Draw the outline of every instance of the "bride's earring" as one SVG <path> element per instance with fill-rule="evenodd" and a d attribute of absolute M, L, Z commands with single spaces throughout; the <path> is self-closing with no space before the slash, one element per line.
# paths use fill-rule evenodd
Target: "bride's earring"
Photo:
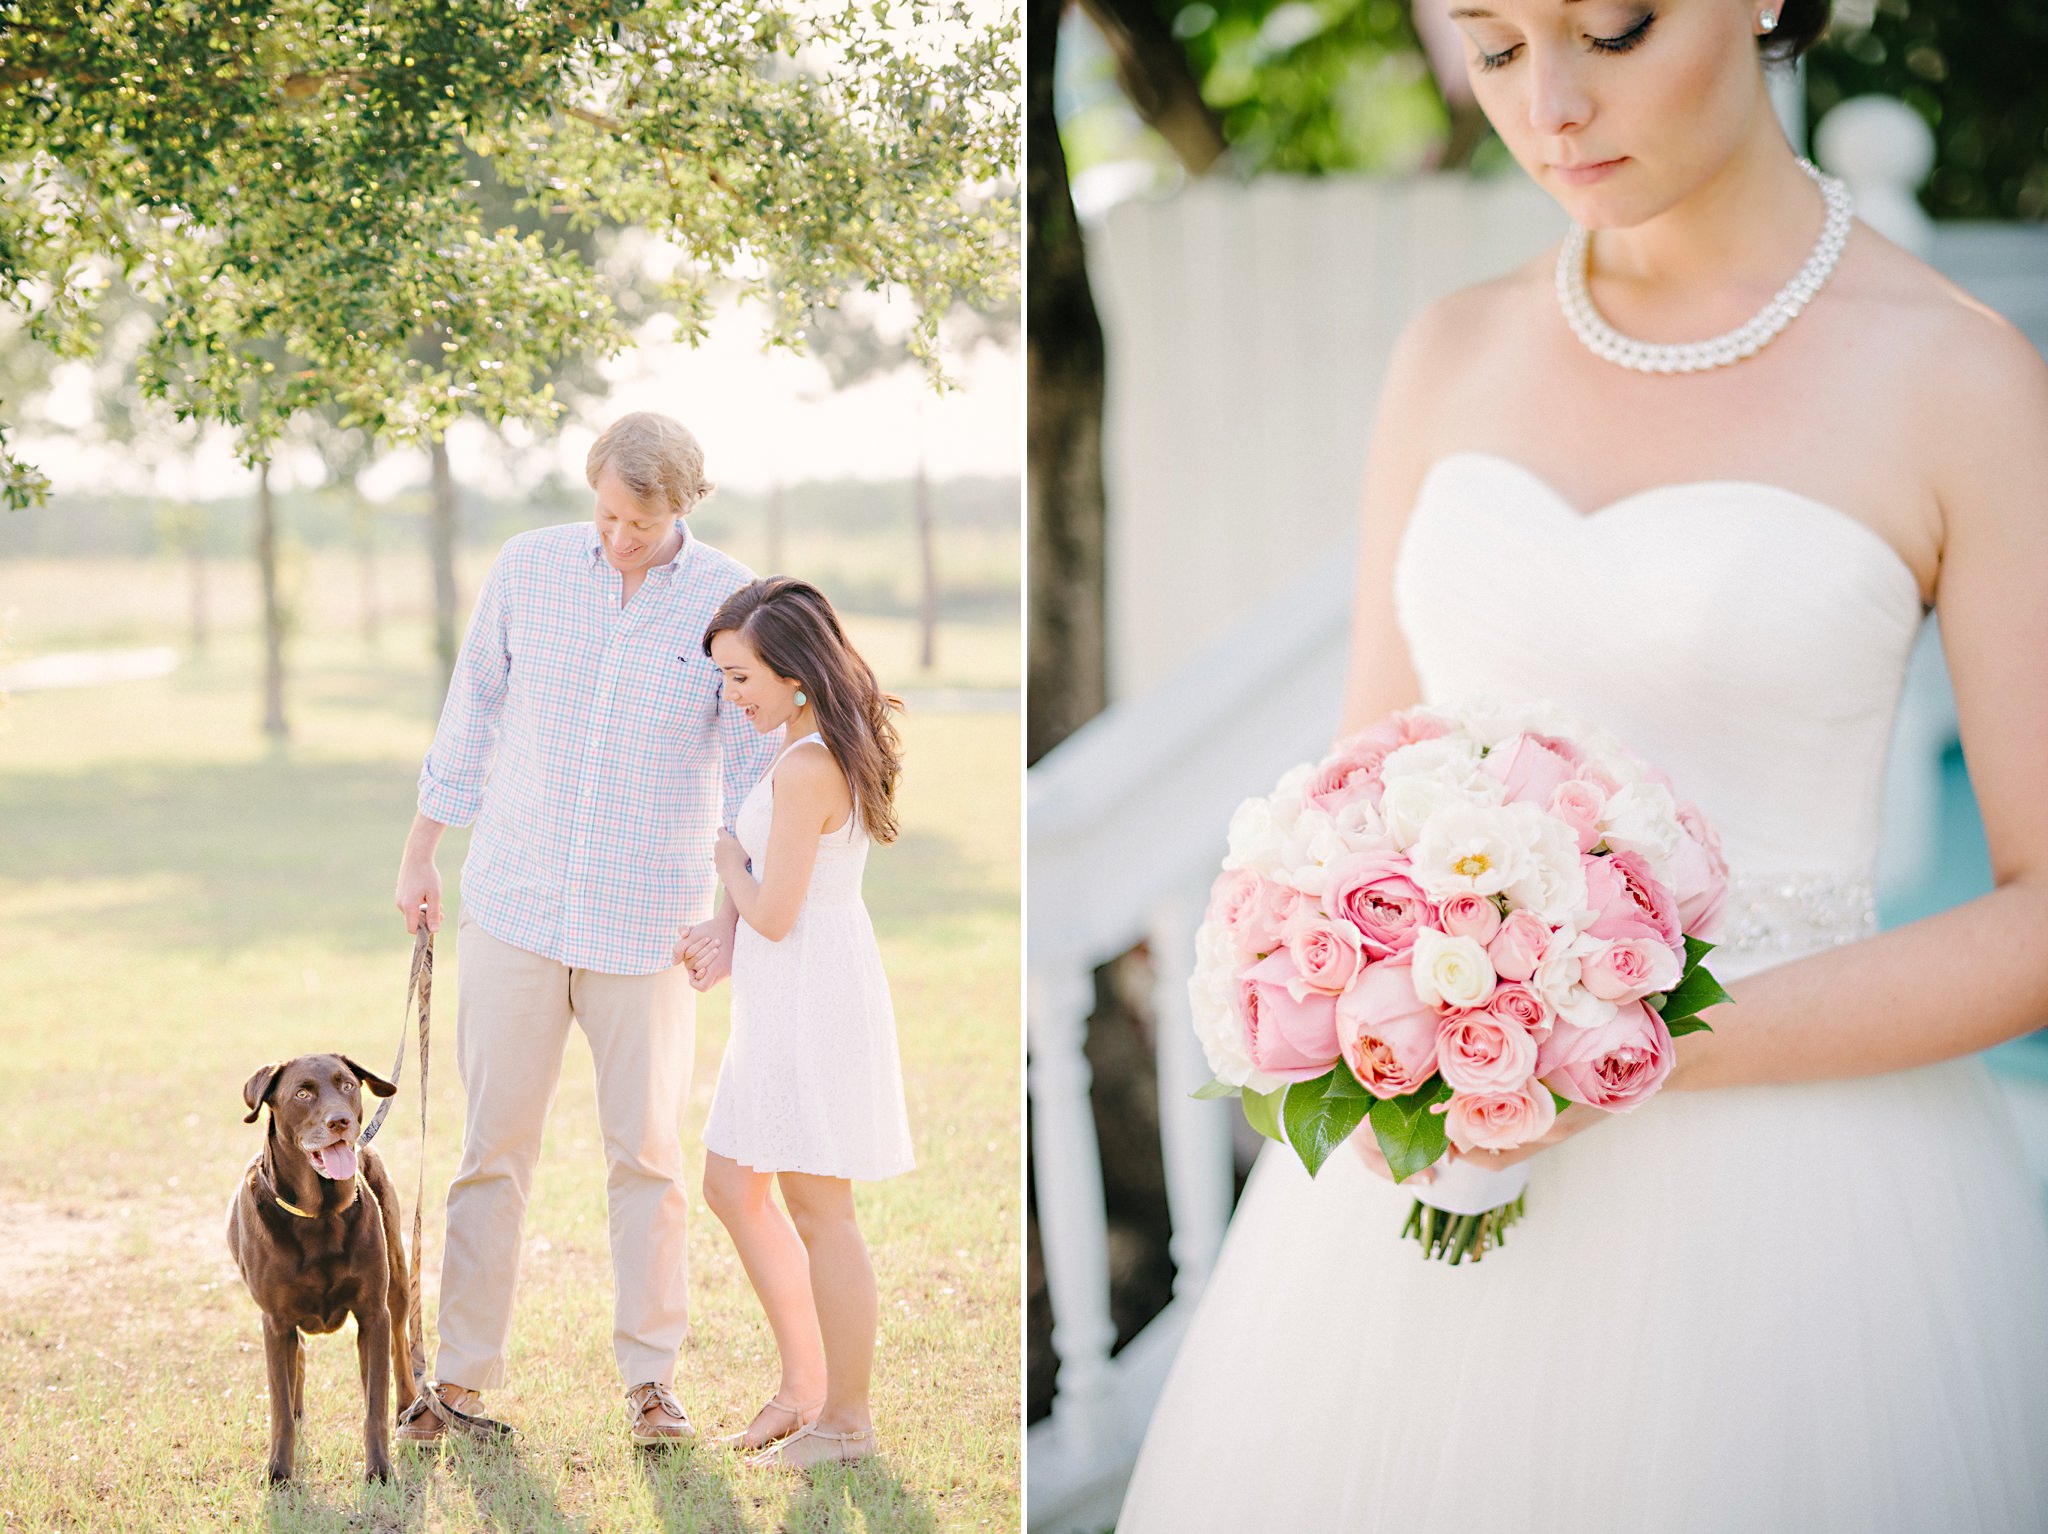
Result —
<path fill-rule="evenodd" d="M 1759 28 L 1762 33 L 1769 33 L 1776 29 L 1777 21 L 1777 16 L 1774 11 L 1766 10 L 1759 16 Z"/>
<path fill-rule="evenodd" d="M 807 696 L 803 690 L 799 687 L 794 696 L 794 701 L 796 706 L 800 708 L 806 705 L 807 701 Z"/>

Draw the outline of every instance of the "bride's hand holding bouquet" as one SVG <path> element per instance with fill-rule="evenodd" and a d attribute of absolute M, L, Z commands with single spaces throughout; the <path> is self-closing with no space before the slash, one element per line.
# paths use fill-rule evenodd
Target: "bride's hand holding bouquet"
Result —
<path fill-rule="evenodd" d="M 1272 794 L 1245 802 L 1232 820 L 1229 852 L 1199 935 L 1191 990 L 1196 1028 L 1216 1078 L 1202 1096 L 1241 1095 L 1251 1124 L 1294 1148 L 1311 1174 L 1364 1123 L 1392 1178 L 1423 1186 L 1407 1227 L 1435 1256 L 1478 1258 L 1522 1211 L 1523 1157 L 1572 1130 L 1559 1116 L 1631 1111 L 1657 1091 L 1673 1066 L 1672 1037 L 1708 1026 L 1696 1014 L 1727 996 L 1700 963 L 1726 891 L 1726 866 L 1711 828 L 1660 776 L 1610 737 L 1539 705 L 1515 710 L 1481 706 L 1399 712 L 1342 741 L 1320 762 L 1289 771 Z"/>

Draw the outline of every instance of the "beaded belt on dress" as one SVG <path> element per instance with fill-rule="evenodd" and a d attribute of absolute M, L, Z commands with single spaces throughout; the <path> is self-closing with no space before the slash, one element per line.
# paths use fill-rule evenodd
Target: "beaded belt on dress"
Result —
<path fill-rule="evenodd" d="M 1793 870 L 1770 874 L 1732 876 L 1720 926 L 1719 947 L 1732 955 L 1810 951 L 1860 940 L 1877 933 L 1875 890 L 1869 878 L 1851 878 L 1839 873 L 1818 874 Z"/>

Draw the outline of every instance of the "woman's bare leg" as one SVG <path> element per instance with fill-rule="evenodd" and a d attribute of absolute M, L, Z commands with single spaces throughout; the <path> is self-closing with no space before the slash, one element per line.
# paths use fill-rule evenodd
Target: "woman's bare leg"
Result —
<path fill-rule="evenodd" d="M 781 1370 L 775 1396 L 797 1407 L 810 1408 L 825 1394 L 828 1368 L 812 1294 L 811 1260 L 794 1224 L 773 1199 L 774 1175 L 755 1171 L 716 1153 L 707 1153 L 703 1187 L 706 1203 L 729 1232 L 774 1334 Z M 774 1437 L 786 1435 L 797 1425 L 788 1413 L 764 1407 L 747 1429 L 745 1447 L 756 1447 Z"/>
<path fill-rule="evenodd" d="M 877 1294 L 868 1253 L 856 1223 L 851 1181 L 783 1171 L 778 1175 L 783 1197 L 808 1257 L 810 1286 L 826 1364 L 825 1403 L 816 1424 L 822 1432 L 864 1432 L 872 1426 L 869 1392 L 877 1325 Z"/>

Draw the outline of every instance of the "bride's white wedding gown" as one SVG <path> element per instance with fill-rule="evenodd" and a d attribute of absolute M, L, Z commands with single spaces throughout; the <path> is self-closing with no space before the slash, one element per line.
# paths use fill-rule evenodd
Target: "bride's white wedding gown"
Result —
<path fill-rule="evenodd" d="M 1397 1237 L 1411 1199 L 1340 1150 L 1313 1182 L 1281 1147 L 1262 1154 L 1156 1412 L 1118 1524 L 1119 1534 L 1377 1531 L 1405 1534 L 1758 1534 L 1762 1531 L 1930 1534 L 2048 1530 L 2048 1230 L 2002 1100 L 1976 1060 L 1863 1079 L 1664 1095 L 1544 1153 L 1534 1162 L 1525 1218 L 1481 1265 L 1449 1268 Z M 1874 931 L 1869 898 L 1884 756 L 1921 605 L 1915 578 L 1883 538 L 1844 512 L 1777 486 L 1748 482 L 1669 483 L 1581 515 L 1528 469 L 1491 454 L 1455 453 L 1425 480 L 1395 568 L 1395 607 L 1427 700 L 1546 698 L 1613 731 L 1670 776 L 1718 827 L 1734 875 L 1723 944 L 1708 966 L 1726 980 Z"/>

